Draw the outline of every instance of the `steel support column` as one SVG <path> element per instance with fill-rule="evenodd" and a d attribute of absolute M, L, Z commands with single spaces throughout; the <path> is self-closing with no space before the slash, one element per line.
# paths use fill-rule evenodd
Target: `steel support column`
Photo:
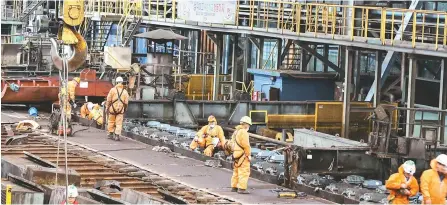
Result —
<path fill-rule="evenodd" d="M 345 138 L 349 138 L 350 115 L 351 93 L 352 72 L 353 64 L 353 60 L 355 52 L 351 47 L 347 47 L 346 50 L 346 54 L 344 78 L 344 93 L 343 106 L 342 127 L 342 134 L 341 136 Z"/>
<path fill-rule="evenodd" d="M 402 99 L 404 99 L 405 84 L 406 80 L 405 81 L 406 71 L 406 55 L 407 57 L 406 53 L 402 53 L 401 56 L 401 77 L 400 75 L 401 79 L 400 86 L 403 97 L 402 95 Z"/>
<path fill-rule="evenodd" d="M 249 63 L 250 57 L 250 43 L 249 36 L 245 34 L 245 40 L 243 52 L 244 58 L 243 65 L 242 76 L 243 74 L 242 82 L 244 82 L 244 83 L 248 80 L 247 75 L 247 71 Z"/>
<path fill-rule="evenodd" d="M 376 88 L 377 91 L 374 96 L 374 107 L 377 107 L 380 103 L 381 93 L 381 89 L 379 85 L 381 84 L 381 71 L 382 67 L 381 62 L 381 52 L 379 51 L 376 52 L 375 60 L 376 64 L 375 65 L 375 81 L 379 83 L 376 84 L 377 87 Z"/>
<path fill-rule="evenodd" d="M 324 57 L 328 62 L 329 60 L 329 45 L 325 44 L 324 47 Z M 324 71 L 325 73 L 328 72 L 328 64 L 324 64 Z"/>
<path fill-rule="evenodd" d="M 300 71 L 303 72 L 307 72 L 308 59 L 307 55 L 307 51 L 303 49 L 300 49 Z"/>
<path fill-rule="evenodd" d="M 358 95 L 360 92 L 360 83 L 361 73 L 360 64 L 362 52 L 358 50 L 355 53 L 355 62 L 354 66 L 355 72 L 355 87 L 354 98 L 357 99 L 358 99 Z"/>
<path fill-rule="evenodd" d="M 447 64 L 446 59 L 442 59 L 441 61 L 440 80 L 440 87 L 439 104 L 439 108 L 443 110 L 447 109 Z M 446 116 L 443 112 L 440 117 L 441 117 L 441 124 L 443 125 L 439 131 L 440 131 L 440 140 L 441 144 L 445 144 L 447 141 L 445 134 L 446 127 L 446 119 L 445 121 Z"/>
<path fill-rule="evenodd" d="M 258 58 L 257 67 L 258 69 L 262 69 L 263 68 L 263 64 L 264 42 L 264 38 L 260 38 L 259 41 L 258 54 Z"/>
<path fill-rule="evenodd" d="M 282 62 L 282 53 L 281 55 L 282 50 L 282 46 L 283 40 L 281 39 L 277 39 L 277 45 L 276 50 L 277 48 L 276 64 L 276 68 L 277 70 L 281 68 L 280 67 Z"/>
<path fill-rule="evenodd" d="M 215 34 L 209 33 L 208 36 L 213 41 L 216 46 L 215 54 L 216 58 L 214 71 L 213 88 L 213 101 L 218 100 L 218 95 L 220 92 L 220 78 L 219 78 L 222 67 L 221 66 L 222 53 L 223 45 L 222 47 L 223 42 L 223 38 L 222 34 Z"/>
<path fill-rule="evenodd" d="M 238 76 L 238 65 L 237 67 L 236 62 L 237 54 L 236 56 L 238 44 L 238 35 L 233 35 L 232 46 L 232 68 L 231 75 L 232 85 L 231 90 L 230 99 L 233 99 L 233 94 L 236 87 L 236 83 Z"/>
<path fill-rule="evenodd" d="M 407 108 L 414 108 L 415 98 L 415 83 L 417 75 L 417 61 L 416 57 L 412 55 L 411 57 L 410 55 L 409 70 L 408 86 L 407 91 Z M 414 111 L 408 110 L 406 114 L 406 137 L 411 137 L 413 136 L 414 124 L 413 126 L 415 114 Z"/>
<path fill-rule="evenodd" d="M 389 51 L 385 57 L 382 64 L 381 74 L 382 84 L 379 84 L 379 87 L 383 86 L 383 84 L 388 76 L 391 69 L 391 65 L 392 65 L 394 61 L 396 56 L 395 57 L 396 52 L 393 51 Z M 407 26 L 408 25 L 411 18 L 413 12 L 406 12 L 405 15 L 403 24 L 400 27 L 394 38 L 395 41 L 400 39 Z M 375 80 L 365 99 L 365 101 L 371 101 L 371 100 L 373 96 L 376 91 L 376 87 L 377 82 Z M 409 7 L 409 10 L 414 10 L 417 6 L 419 2 L 419 0 L 412 0 L 412 1 Z"/>

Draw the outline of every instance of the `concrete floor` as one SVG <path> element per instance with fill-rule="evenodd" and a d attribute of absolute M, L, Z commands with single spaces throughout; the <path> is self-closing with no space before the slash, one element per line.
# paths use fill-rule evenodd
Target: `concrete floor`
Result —
<path fill-rule="evenodd" d="M 107 139 L 105 131 L 100 130 L 93 128 L 89 128 L 88 130 L 82 131 L 75 134 L 75 136 L 69 138 L 70 142 L 95 150 L 108 155 L 114 158 L 127 162 L 182 183 L 186 185 L 225 197 L 244 204 L 306 204 L 324 204 L 331 203 L 326 200 L 310 196 L 302 199 L 278 199 L 275 193 L 270 190 L 277 188 L 277 185 L 271 184 L 254 179 L 249 179 L 249 191 L 252 193 L 248 195 L 241 195 L 230 191 L 230 179 L 232 175 L 232 171 L 227 169 L 207 167 L 203 162 L 189 158 L 178 158 L 166 153 L 162 153 L 153 151 L 151 146 L 126 138 L 119 142 L 114 141 Z M 25 112 L 9 111 L 1 110 L 2 122 L 6 122 L 19 121 L 28 118 Z M 75 131 L 84 127 L 78 126 L 74 126 Z"/>

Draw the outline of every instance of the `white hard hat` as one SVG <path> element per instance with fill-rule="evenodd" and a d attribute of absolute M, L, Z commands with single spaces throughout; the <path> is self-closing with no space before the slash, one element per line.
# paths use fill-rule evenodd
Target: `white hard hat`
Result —
<path fill-rule="evenodd" d="M 219 142 L 219 138 L 215 137 L 213 138 L 212 139 L 212 143 L 214 146 L 215 148 L 217 146 Z"/>
<path fill-rule="evenodd" d="M 447 155 L 445 154 L 441 154 L 437 156 L 436 159 L 437 162 L 445 166 L 447 166 Z"/>
<path fill-rule="evenodd" d="M 246 116 L 245 116 L 241 118 L 240 122 L 243 123 L 248 123 L 246 124 L 252 125 L 252 121 L 250 117 Z"/>
<path fill-rule="evenodd" d="M 413 161 L 409 160 L 405 162 L 404 162 L 403 166 L 404 172 L 412 175 L 415 173 L 416 169 L 415 163 Z"/>
<path fill-rule="evenodd" d="M 123 78 L 121 77 L 117 77 L 115 82 L 118 83 L 122 83 L 123 82 Z"/>
<path fill-rule="evenodd" d="M 74 198 L 78 196 L 78 192 L 76 187 L 74 185 L 70 185 L 69 187 L 68 185 L 68 197 L 72 197 Z"/>
<path fill-rule="evenodd" d="M 89 102 L 88 101 L 87 106 L 88 110 L 91 111 L 93 109 L 94 105 L 93 103 Z"/>

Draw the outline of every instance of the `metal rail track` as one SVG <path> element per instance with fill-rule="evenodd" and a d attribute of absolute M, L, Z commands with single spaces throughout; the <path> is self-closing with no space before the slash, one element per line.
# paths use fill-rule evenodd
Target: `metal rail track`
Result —
<path fill-rule="evenodd" d="M 81 188 L 94 188 L 95 183 L 100 180 L 114 180 L 119 182 L 121 188 L 128 188 L 145 193 L 157 198 L 164 199 L 171 202 L 176 202 L 168 198 L 181 198 L 187 203 L 207 203 L 212 202 L 229 203 L 233 203 L 232 201 L 201 191 L 190 188 L 178 183 L 149 172 L 145 170 L 141 170 L 129 164 L 108 158 L 99 154 L 70 144 L 67 151 L 68 155 L 68 167 L 78 172 L 81 177 Z M 1 151 L 1 156 L 7 156 L 26 157 L 24 152 L 30 153 L 46 161 L 57 164 L 57 139 L 51 137 L 45 134 L 28 133 L 31 134 L 23 142 L 16 145 L 6 145 L 6 140 L 13 136 L 10 128 L 2 124 Z M 65 167 L 65 158 L 62 144 L 59 153 L 59 167 Z M 114 198 L 120 198 L 122 193 L 109 193 L 108 195 Z M 20 134 L 16 130 L 13 134 Z M 127 168 L 126 172 L 122 168 Z"/>

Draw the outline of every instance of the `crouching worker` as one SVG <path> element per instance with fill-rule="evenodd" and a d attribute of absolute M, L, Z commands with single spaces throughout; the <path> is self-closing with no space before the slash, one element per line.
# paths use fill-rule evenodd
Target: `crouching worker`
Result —
<path fill-rule="evenodd" d="M 89 119 L 96 121 L 97 125 L 103 125 L 103 109 L 98 106 L 98 108 L 96 109 L 94 108 L 91 112 L 89 116 Z"/>
<path fill-rule="evenodd" d="M 386 188 L 390 190 L 390 194 L 387 200 L 392 204 L 409 204 L 409 197 L 415 196 L 419 190 L 419 186 L 417 181 L 414 176 L 413 176 L 416 170 L 415 164 L 412 160 L 408 160 L 403 164 L 399 167 L 398 172 L 390 176 L 390 177 L 385 183 Z"/>
<path fill-rule="evenodd" d="M 80 109 L 81 117 L 84 118 L 88 118 L 94 106 L 94 104 L 90 102 L 86 102 L 88 103 L 84 103 L 83 107 L 82 105 Z"/>
<path fill-rule="evenodd" d="M 241 117 L 240 124 L 236 128 L 230 140 L 223 144 L 223 148 L 226 155 L 231 155 L 234 161 L 233 168 L 233 173 L 231 181 L 232 192 L 237 192 L 240 194 L 249 194 L 248 190 L 247 192 L 248 181 L 250 174 L 251 149 L 250 145 L 248 132 L 249 128 L 252 124 L 251 118 L 247 116 Z"/>
<path fill-rule="evenodd" d="M 211 115 L 211 116 L 208 117 L 208 125 L 207 125 L 203 127 L 198 131 L 196 136 L 193 140 L 190 145 L 190 150 L 195 150 L 196 148 L 200 148 L 204 149 L 204 155 L 211 157 L 213 154 L 218 144 L 223 144 L 225 143 L 225 139 L 223 130 L 221 126 L 217 125 L 217 121 L 215 117 Z"/>
<path fill-rule="evenodd" d="M 78 192 L 76 186 L 72 185 L 71 185 L 69 186 L 68 187 L 68 194 L 67 199 L 68 197 L 68 204 L 65 200 L 60 204 L 63 205 L 73 205 L 71 204 L 76 205 L 78 204 L 77 198 L 78 196 Z"/>

